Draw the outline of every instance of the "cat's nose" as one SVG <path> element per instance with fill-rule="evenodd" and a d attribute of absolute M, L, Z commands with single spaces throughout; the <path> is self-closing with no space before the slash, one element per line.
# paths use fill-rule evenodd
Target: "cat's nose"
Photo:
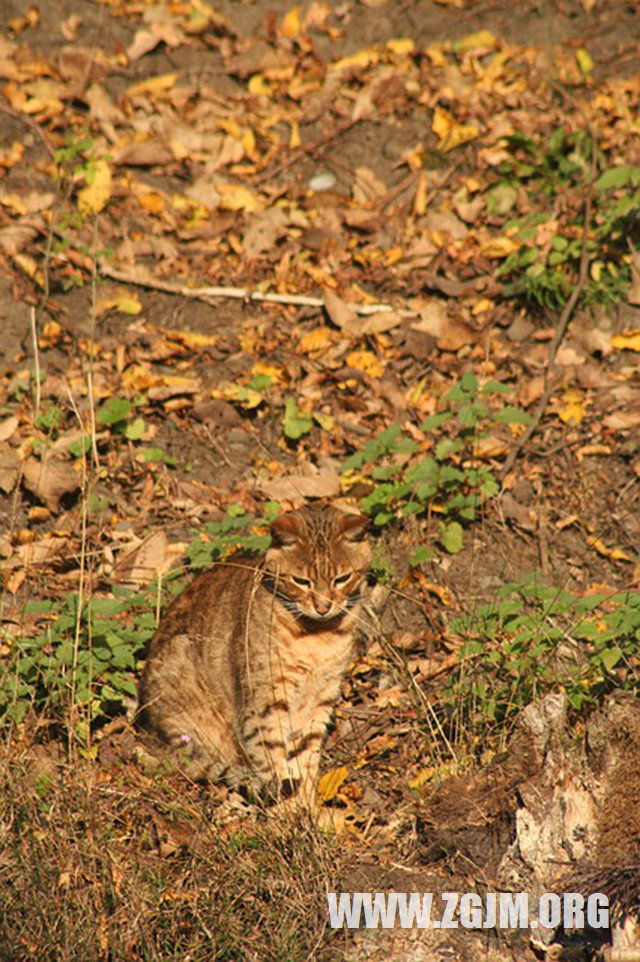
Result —
<path fill-rule="evenodd" d="M 321 597 L 315 596 L 313 600 L 313 605 L 316 612 L 320 615 L 324 615 L 328 613 L 332 606 L 331 601 L 325 597 Z"/>

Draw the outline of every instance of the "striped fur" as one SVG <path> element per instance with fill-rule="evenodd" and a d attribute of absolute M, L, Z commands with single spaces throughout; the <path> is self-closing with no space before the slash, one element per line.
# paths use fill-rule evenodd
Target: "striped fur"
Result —
<path fill-rule="evenodd" d="M 313 794 L 322 741 L 352 650 L 363 585 L 372 555 L 365 537 L 366 518 L 317 504 L 280 516 L 272 525 L 272 546 L 262 559 L 230 559 L 199 575 L 166 612 L 153 639 L 141 682 L 141 703 L 145 725 L 189 758 L 193 773 L 215 780 L 220 778 L 277 796 L 289 794 L 298 787 L 307 798 Z"/>

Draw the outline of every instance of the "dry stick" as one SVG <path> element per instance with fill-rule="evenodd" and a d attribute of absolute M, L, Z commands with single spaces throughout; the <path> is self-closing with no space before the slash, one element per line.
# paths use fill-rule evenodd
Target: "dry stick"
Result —
<path fill-rule="evenodd" d="M 35 397 L 35 411 L 36 417 L 39 415 L 41 402 L 41 381 L 40 368 L 39 349 L 37 333 L 36 312 L 34 307 L 31 307 L 30 318 L 30 322 L 34 354 Z"/>
<path fill-rule="evenodd" d="M 522 450 L 537 430 L 555 387 L 549 377 L 560 345 L 566 333 L 572 314 L 586 281 L 589 264 L 589 258 L 587 244 L 592 205 L 592 177 L 587 192 L 582 234 L 582 240 L 578 279 L 570 297 L 565 306 L 559 320 L 555 335 L 550 345 L 545 369 L 544 380 L 545 386 L 533 419 L 506 459 L 501 471 L 501 477 L 503 481 L 511 470 Z M 595 154 L 595 148 L 592 141 L 592 167 Z"/>
<path fill-rule="evenodd" d="M 268 292 L 253 291 L 243 288 L 220 286 L 195 288 L 163 281 L 135 271 L 127 272 L 115 268 L 101 260 L 99 268 L 101 274 L 114 280 L 164 292 L 187 298 L 196 299 L 209 303 L 222 298 L 230 298 L 248 301 L 286 305 L 307 306 L 322 309 L 325 305 L 323 298 L 292 294 L 280 294 Z M 365 304 L 357 305 L 349 303 L 349 307 L 357 314 L 365 316 L 395 310 L 390 304 Z M 415 311 L 401 310 L 397 313 L 404 317 L 415 317 Z"/>
<path fill-rule="evenodd" d="M 262 172 L 257 179 L 258 184 L 262 183 L 264 180 L 274 178 L 294 164 L 303 157 L 314 152 L 327 145 L 333 140 L 341 134 L 346 132 L 358 123 L 362 118 L 357 118 L 343 122 L 329 134 L 322 137 L 307 146 L 301 146 L 296 153 L 278 166 L 272 169 L 268 169 Z"/>

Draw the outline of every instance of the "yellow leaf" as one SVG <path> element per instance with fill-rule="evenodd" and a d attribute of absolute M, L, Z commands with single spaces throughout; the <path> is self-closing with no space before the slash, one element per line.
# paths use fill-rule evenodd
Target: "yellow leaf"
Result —
<path fill-rule="evenodd" d="M 453 43 L 452 46 L 455 52 L 464 52 L 480 48 L 493 49 L 497 44 L 495 36 L 487 29 L 483 29 L 470 34 Z"/>
<path fill-rule="evenodd" d="M 295 149 L 301 146 L 301 140 L 298 121 L 294 120 L 291 126 L 291 132 L 289 142 L 289 149 Z"/>
<path fill-rule="evenodd" d="M 566 391 L 563 397 L 564 406 L 558 410 L 558 416 L 564 423 L 568 423 L 572 422 L 579 426 L 584 416 L 584 410 L 582 402 L 582 397 L 577 391 Z"/>
<path fill-rule="evenodd" d="M 335 426 L 335 420 L 331 415 L 320 412 L 314 412 L 313 415 L 314 420 L 318 423 L 323 430 L 328 432 L 333 430 Z"/>
<path fill-rule="evenodd" d="M 253 376 L 262 375 L 269 377 L 274 382 L 278 382 L 283 380 L 283 371 L 282 367 L 268 364 L 262 362 L 258 362 L 251 368 L 251 373 Z"/>
<path fill-rule="evenodd" d="M 419 175 L 418 182 L 413 204 L 413 211 L 415 215 L 419 216 L 425 213 L 427 204 L 427 180 L 425 172 L 421 171 Z"/>
<path fill-rule="evenodd" d="M 348 776 L 348 768 L 345 766 L 341 766 L 330 770 L 320 777 L 317 787 L 317 795 L 319 800 L 325 802 L 331 800 L 337 795 L 338 791 Z"/>
<path fill-rule="evenodd" d="M 160 383 L 160 379 L 156 376 L 152 375 L 148 367 L 138 364 L 134 364 L 129 367 L 123 372 L 122 379 L 122 385 L 126 388 L 131 388 L 140 391 L 147 391 L 151 386 L 156 386 Z"/>
<path fill-rule="evenodd" d="M 125 290 L 120 290 L 108 297 L 98 299 L 96 306 L 96 313 L 100 316 L 110 310 L 115 309 L 127 315 L 136 315 L 140 313 L 142 309 L 141 304 L 136 294 L 133 294 Z"/>
<path fill-rule="evenodd" d="M 598 554 L 612 559 L 613 560 L 619 560 L 633 563 L 634 559 L 620 549 L 615 548 L 613 549 L 608 548 L 600 539 L 594 536 L 587 539 L 587 546 L 595 548 Z"/>
<path fill-rule="evenodd" d="M 49 321 L 44 324 L 40 337 L 38 339 L 38 346 L 42 349 L 50 348 L 58 343 L 62 336 L 62 329 L 59 323 L 55 321 Z"/>
<path fill-rule="evenodd" d="M 446 153 L 465 143 L 475 139 L 479 133 L 478 128 L 474 125 L 467 125 L 459 124 L 449 112 L 436 106 L 432 123 L 432 130 L 439 139 L 438 149 Z"/>
<path fill-rule="evenodd" d="M 243 211 L 251 212 L 262 209 L 262 205 L 254 193 L 248 187 L 239 184 L 223 183 L 217 183 L 216 188 L 221 195 L 220 206 L 224 210 L 236 211 L 245 210 Z"/>
<path fill-rule="evenodd" d="M 110 199 L 111 193 L 112 176 L 111 169 L 106 160 L 100 159 L 95 164 L 92 174 L 91 182 L 78 193 L 77 205 L 80 212 L 87 214 L 96 214 L 102 211 Z"/>
<path fill-rule="evenodd" d="M 258 73 L 253 75 L 249 80 L 247 85 L 249 93 L 255 96 L 263 96 L 268 97 L 272 94 L 272 89 L 266 81 L 263 75 Z"/>
<path fill-rule="evenodd" d="M 282 36 L 289 38 L 293 38 L 299 35 L 301 31 L 301 16 L 300 18 L 301 8 L 298 6 L 294 7 L 285 14 L 283 18 L 280 32 Z"/>
<path fill-rule="evenodd" d="M 403 56 L 414 52 L 415 48 L 415 44 L 413 38 L 395 38 L 388 41 L 386 45 L 387 49 L 392 53 L 398 56 Z"/>
<path fill-rule="evenodd" d="M 377 62 L 379 58 L 377 52 L 371 49 L 363 49 L 354 54 L 342 58 L 329 65 L 329 70 L 335 72 L 354 69 L 364 69 L 373 63 Z"/>
<path fill-rule="evenodd" d="M 155 192 L 150 192 L 140 196 L 138 200 L 139 203 L 142 208 L 153 214 L 159 214 L 164 210 L 165 206 L 164 198 L 159 194 Z"/>
<path fill-rule="evenodd" d="M 298 349 L 303 353 L 311 353 L 319 351 L 324 351 L 331 345 L 332 339 L 332 332 L 326 327 L 319 327 L 308 332 L 299 340 Z"/>
<path fill-rule="evenodd" d="M 474 316 L 484 313 L 492 309 L 494 305 L 494 302 L 486 298 L 481 298 L 474 306 L 471 313 Z"/>
<path fill-rule="evenodd" d="M 366 373 L 371 377 L 378 378 L 382 376 L 384 368 L 379 359 L 371 351 L 361 350 L 351 352 L 346 358 L 346 364 L 351 367 Z"/>
<path fill-rule="evenodd" d="M 435 768 L 432 766 L 420 770 L 409 782 L 409 788 L 416 789 L 432 779 L 435 773 Z"/>
<path fill-rule="evenodd" d="M 188 348 L 194 350 L 204 348 L 213 345 L 218 338 L 214 335 L 208 335 L 200 333 L 188 331 L 164 331 L 166 337 L 171 340 L 178 341 Z"/>
<path fill-rule="evenodd" d="M 504 236 L 500 236 L 486 239 L 480 243 L 480 251 L 482 255 L 488 258 L 498 259 L 506 257 L 520 248 L 521 244 L 512 238 Z"/>
<path fill-rule="evenodd" d="M 587 77 L 591 74 L 594 68 L 594 63 L 588 51 L 583 48 L 579 48 L 576 52 L 576 58 L 579 67 L 583 75 Z"/>
<path fill-rule="evenodd" d="M 260 393 L 250 388 L 240 385 L 229 385 L 222 388 L 213 389 L 211 393 L 212 398 L 221 398 L 241 404 L 245 408 L 249 410 L 256 408 L 262 403 L 264 399 Z"/>
<path fill-rule="evenodd" d="M 142 95 L 154 95 L 171 89 L 179 79 L 179 73 L 167 73 L 165 74 L 157 75 L 133 85 L 127 89 L 126 94 L 130 97 Z"/>
<path fill-rule="evenodd" d="M 640 329 L 634 329 L 625 331 L 618 335 L 613 336 L 610 340 L 612 347 L 627 350 L 631 350 L 636 352 L 640 352 Z"/>

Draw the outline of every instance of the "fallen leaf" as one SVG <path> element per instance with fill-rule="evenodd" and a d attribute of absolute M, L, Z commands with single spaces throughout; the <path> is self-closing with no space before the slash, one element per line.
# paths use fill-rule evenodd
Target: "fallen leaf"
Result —
<path fill-rule="evenodd" d="M 96 161 L 90 175 L 87 176 L 88 183 L 86 187 L 79 191 L 77 202 L 79 211 L 84 214 L 98 214 L 106 207 L 111 195 L 112 173 L 107 160 L 101 159 Z"/>
<path fill-rule="evenodd" d="M 40 500 L 54 513 L 58 511 L 61 499 L 64 495 L 75 493 L 80 487 L 80 475 L 71 469 L 69 461 L 51 456 L 45 456 L 42 461 L 30 456 L 23 464 L 23 485 Z"/>
<path fill-rule="evenodd" d="M 258 482 L 258 486 L 269 498 L 279 501 L 290 501 L 296 506 L 311 498 L 329 498 L 337 496 L 340 491 L 340 477 L 334 470 L 326 469 L 310 475 L 293 474 Z"/>
<path fill-rule="evenodd" d="M 340 788 L 348 776 L 348 769 L 345 765 L 332 769 L 325 773 L 319 778 L 317 786 L 317 797 L 322 802 L 326 802 L 332 800 L 337 794 Z"/>
<path fill-rule="evenodd" d="M 357 330 L 359 327 L 359 321 L 357 313 L 343 300 L 333 291 L 326 289 L 324 292 L 323 297 L 325 308 L 332 322 L 339 328 L 348 332 Z"/>
<path fill-rule="evenodd" d="M 587 546 L 592 547 L 602 556 L 615 560 L 624 561 L 634 563 L 635 559 L 620 549 L 616 548 L 608 548 L 600 539 L 595 536 L 591 536 L 587 538 Z"/>
<path fill-rule="evenodd" d="M 176 554 L 171 552 L 167 537 L 163 529 L 155 532 L 141 544 L 126 552 L 117 562 L 113 570 L 113 574 L 120 583 L 125 583 L 141 585 L 147 584 L 155 578 L 167 572 L 176 559 Z"/>
<path fill-rule="evenodd" d="M 332 333 L 329 328 L 323 326 L 314 329 L 303 335 L 298 344 L 298 350 L 303 353 L 308 354 L 312 354 L 316 352 L 325 352 L 330 346 L 332 342 Z"/>
<path fill-rule="evenodd" d="M 633 329 L 621 333 L 610 338 L 611 346 L 622 350 L 630 350 L 636 352 L 640 352 L 640 329 Z"/>
<path fill-rule="evenodd" d="M 578 392 L 574 391 L 566 391 L 562 397 L 563 405 L 557 412 L 559 418 L 565 423 L 573 423 L 579 426 L 584 416 L 583 396 Z"/>
<path fill-rule="evenodd" d="M 384 371 L 384 367 L 378 357 L 370 351 L 364 350 L 353 351 L 347 355 L 345 361 L 348 366 L 364 372 L 373 378 L 381 378 Z"/>
<path fill-rule="evenodd" d="M 12 447 L 8 447 L 0 453 L 0 489 L 8 494 L 13 490 L 18 480 L 20 472 L 20 461 L 17 453 Z M 9 422 L 13 419 L 9 417 Z M 7 421 L 3 423 L 6 425 Z"/>
<path fill-rule="evenodd" d="M 440 107 L 436 107 L 432 123 L 432 130 L 439 139 L 438 147 L 442 152 L 447 153 L 455 148 L 476 138 L 479 133 L 478 127 L 471 124 L 464 125 L 457 122 L 452 114 Z"/>

